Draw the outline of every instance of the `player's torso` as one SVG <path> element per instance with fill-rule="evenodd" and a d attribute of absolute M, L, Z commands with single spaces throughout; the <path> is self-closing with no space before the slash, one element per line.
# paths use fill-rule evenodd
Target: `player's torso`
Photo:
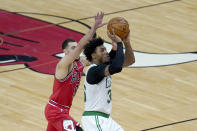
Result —
<path fill-rule="evenodd" d="M 97 84 L 92 84 L 94 85 L 89 84 L 85 79 L 84 90 L 85 97 L 84 95 L 85 105 L 85 111 L 95 111 L 102 112 L 108 114 L 112 113 L 111 112 L 112 107 L 111 94 L 111 85 L 112 81 L 111 76 L 107 76 L 109 77 L 105 77 Z M 89 70 L 92 66 L 96 66 L 94 65 L 92 65 L 88 68 Z M 87 72 L 88 74 L 88 69 Z"/>
<path fill-rule="evenodd" d="M 71 71 L 64 79 L 60 80 L 58 80 L 54 77 L 53 93 L 52 94 L 50 98 L 50 100 L 52 100 L 62 105 L 66 105 L 70 107 L 72 104 L 72 100 L 76 93 L 79 86 L 82 73 L 84 68 L 81 62 L 80 61 L 76 61 L 73 65 L 73 67 Z"/>

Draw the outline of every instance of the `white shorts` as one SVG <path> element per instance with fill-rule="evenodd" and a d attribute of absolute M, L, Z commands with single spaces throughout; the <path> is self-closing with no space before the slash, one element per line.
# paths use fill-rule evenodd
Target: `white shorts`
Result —
<path fill-rule="evenodd" d="M 96 115 L 84 116 L 83 114 L 82 119 L 82 124 L 84 131 L 124 131 L 122 127 L 115 122 L 110 116 L 108 118 L 101 115 Z"/>

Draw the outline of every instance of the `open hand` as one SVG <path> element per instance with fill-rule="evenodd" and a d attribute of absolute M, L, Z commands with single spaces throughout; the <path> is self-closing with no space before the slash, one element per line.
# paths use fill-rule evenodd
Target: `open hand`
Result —
<path fill-rule="evenodd" d="M 95 17 L 95 24 L 94 25 L 95 29 L 99 28 L 107 24 L 108 23 L 102 23 L 104 15 L 104 13 L 102 12 L 98 12 L 96 16 Z"/>

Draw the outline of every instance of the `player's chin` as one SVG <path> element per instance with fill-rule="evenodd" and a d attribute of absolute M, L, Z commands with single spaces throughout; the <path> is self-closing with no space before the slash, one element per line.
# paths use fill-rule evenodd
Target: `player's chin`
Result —
<path fill-rule="evenodd" d="M 110 61 L 110 57 L 105 57 L 105 60 L 103 61 L 108 62 Z"/>

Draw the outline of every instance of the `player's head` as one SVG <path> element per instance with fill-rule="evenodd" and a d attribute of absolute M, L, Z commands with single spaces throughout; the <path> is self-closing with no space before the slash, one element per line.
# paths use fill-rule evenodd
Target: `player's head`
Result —
<path fill-rule="evenodd" d="M 77 44 L 77 42 L 75 40 L 71 39 L 66 39 L 62 44 L 62 49 L 65 54 L 66 55 L 70 53 L 76 48 Z"/>
<path fill-rule="evenodd" d="M 109 59 L 109 55 L 106 49 L 103 44 L 104 44 L 104 40 L 100 38 L 96 38 L 92 40 L 85 46 L 84 53 L 88 61 L 89 60 L 91 62 L 96 62 L 100 64 L 102 64 L 106 62 L 109 62 L 110 58 Z"/>

